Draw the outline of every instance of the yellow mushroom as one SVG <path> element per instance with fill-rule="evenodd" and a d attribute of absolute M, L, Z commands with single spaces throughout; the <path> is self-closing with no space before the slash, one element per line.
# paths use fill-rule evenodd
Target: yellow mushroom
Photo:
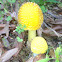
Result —
<path fill-rule="evenodd" d="M 48 46 L 46 40 L 42 37 L 36 37 L 32 40 L 31 45 L 31 51 L 34 53 L 38 54 L 42 54 L 46 52 L 48 48 Z"/>
<path fill-rule="evenodd" d="M 31 41 L 36 35 L 36 30 L 40 28 L 42 23 L 43 23 L 43 14 L 39 6 L 35 3 L 31 2 L 29 2 L 22 4 L 22 5 L 19 10 L 18 15 L 18 23 L 19 23 L 26 26 L 25 30 L 29 30 L 28 33 L 28 40 Z"/>

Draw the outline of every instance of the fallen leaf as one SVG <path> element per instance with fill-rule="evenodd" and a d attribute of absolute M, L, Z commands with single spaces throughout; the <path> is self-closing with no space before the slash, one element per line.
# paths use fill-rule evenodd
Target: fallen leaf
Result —
<path fill-rule="evenodd" d="M 2 54 L 2 49 L 0 47 L 0 58 Z"/>
<path fill-rule="evenodd" d="M 34 57 L 30 57 L 26 62 L 33 62 Z"/>
<path fill-rule="evenodd" d="M 6 34 L 6 39 L 9 35 L 9 25 L 7 23 L 6 26 L 1 30 L 0 31 L 0 36 L 2 34 Z"/>
<path fill-rule="evenodd" d="M 1 62 L 4 62 L 10 59 L 13 55 L 17 53 L 18 49 L 19 48 L 16 48 L 12 49 L 3 54 L 1 58 L 0 59 L 1 60 L 3 61 Z"/>
<path fill-rule="evenodd" d="M 46 57 L 45 54 L 40 54 L 38 55 L 34 58 L 33 62 L 35 62 L 39 60 L 44 59 Z"/>
<path fill-rule="evenodd" d="M 53 49 L 50 49 L 49 54 L 52 58 L 55 58 L 55 54 Z"/>
<path fill-rule="evenodd" d="M 10 48 L 10 45 L 8 40 L 4 37 L 5 38 L 2 38 L 3 43 L 5 47 Z"/>

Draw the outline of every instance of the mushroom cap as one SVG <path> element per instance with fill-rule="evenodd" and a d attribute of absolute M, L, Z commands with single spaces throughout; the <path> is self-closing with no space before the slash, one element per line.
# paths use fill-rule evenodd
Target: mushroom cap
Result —
<path fill-rule="evenodd" d="M 25 30 L 36 30 L 40 28 L 42 23 L 43 23 L 43 14 L 39 6 L 35 3 L 31 2 L 29 2 L 22 4 L 22 5 L 19 10 L 18 15 L 18 23 L 22 24 L 22 26 L 25 25 L 26 26 Z"/>
<path fill-rule="evenodd" d="M 42 54 L 46 52 L 48 48 L 48 46 L 46 40 L 42 37 L 36 37 L 32 40 L 31 45 L 31 51 L 34 53 L 38 54 Z"/>

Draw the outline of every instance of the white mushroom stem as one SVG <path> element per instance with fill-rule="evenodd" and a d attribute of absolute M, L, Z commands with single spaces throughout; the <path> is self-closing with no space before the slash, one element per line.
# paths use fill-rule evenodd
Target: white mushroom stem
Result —
<path fill-rule="evenodd" d="M 36 30 L 29 30 L 28 33 L 28 40 L 30 43 L 35 36 L 36 38 Z"/>

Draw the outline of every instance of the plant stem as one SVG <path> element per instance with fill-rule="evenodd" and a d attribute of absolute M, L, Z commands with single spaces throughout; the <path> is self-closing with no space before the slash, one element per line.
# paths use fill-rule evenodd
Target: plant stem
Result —
<path fill-rule="evenodd" d="M 36 30 L 29 30 L 28 33 L 28 40 L 31 44 L 32 39 L 35 37 L 36 37 Z"/>

